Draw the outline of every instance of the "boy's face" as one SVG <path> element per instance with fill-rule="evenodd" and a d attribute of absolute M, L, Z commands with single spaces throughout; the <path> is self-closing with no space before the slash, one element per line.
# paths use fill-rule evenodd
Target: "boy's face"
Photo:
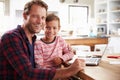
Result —
<path fill-rule="evenodd" d="M 46 40 L 47 38 L 49 41 L 53 41 L 55 37 L 58 33 L 60 29 L 60 26 L 59 28 L 58 23 L 59 25 L 58 20 L 51 20 L 53 21 L 46 22 L 46 25 L 44 29 L 45 33 Z"/>

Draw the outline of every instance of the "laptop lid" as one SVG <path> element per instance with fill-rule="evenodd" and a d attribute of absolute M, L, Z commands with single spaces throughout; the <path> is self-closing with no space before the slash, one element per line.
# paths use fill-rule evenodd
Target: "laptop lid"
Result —
<path fill-rule="evenodd" d="M 95 66 L 99 64 L 107 49 L 108 45 L 109 44 L 106 44 L 106 48 L 105 46 L 103 53 L 102 51 L 102 55 L 94 55 L 88 58 L 86 58 L 86 65 L 89 66 Z"/>

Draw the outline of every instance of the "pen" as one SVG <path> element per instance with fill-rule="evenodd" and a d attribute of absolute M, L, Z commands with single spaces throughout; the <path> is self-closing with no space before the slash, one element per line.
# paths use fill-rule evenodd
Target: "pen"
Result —
<path fill-rule="evenodd" d="M 116 59 L 120 58 L 120 56 L 107 56 L 107 58 L 118 58 Z"/>

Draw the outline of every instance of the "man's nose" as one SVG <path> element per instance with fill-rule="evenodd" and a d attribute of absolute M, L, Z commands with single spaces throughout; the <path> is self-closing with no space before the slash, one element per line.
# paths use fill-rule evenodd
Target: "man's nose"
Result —
<path fill-rule="evenodd" d="M 41 18 L 37 18 L 37 23 L 39 24 L 43 22 L 43 19 Z"/>

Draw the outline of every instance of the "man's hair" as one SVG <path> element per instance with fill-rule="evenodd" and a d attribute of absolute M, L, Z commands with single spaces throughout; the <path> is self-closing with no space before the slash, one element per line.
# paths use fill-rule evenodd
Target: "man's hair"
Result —
<path fill-rule="evenodd" d="M 52 13 L 50 14 L 48 14 L 46 18 L 46 22 L 51 22 L 49 21 L 57 20 L 58 21 L 58 25 L 60 28 L 60 20 L 58 16 Z"/>
<path fill-rule="evenodd" d="M 32 6 L 35 5 L 37 5 L 45 8 L 47 12 L 48 8 L 48 5 L 44 2 L 41 0 L 33 0 L 25 4 L 24 8 L 24 12 L 28 15 L 30 11 Z"/>

